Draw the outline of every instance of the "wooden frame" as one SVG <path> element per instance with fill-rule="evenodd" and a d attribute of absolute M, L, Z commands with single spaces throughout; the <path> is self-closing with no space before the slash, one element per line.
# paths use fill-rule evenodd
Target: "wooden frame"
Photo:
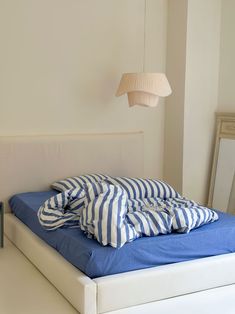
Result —
<path fill-rule="evenodd" d="M 0 202 L 0 248 L 3 248 L 4 246 L 4 207 L 2 202 Z"/>
<path fill-rule="evenodd" d="M 215 181 L 217 166 L 219 153 L 220 141 L 222 138 L 227 139 L 234 139 L 235 141 L 235 113 L 216 113 L 216 133 L 215 142 L 214 153 L 213 158 L 211 175 L 209 191 L 208 203 L 208 207 L 212 207 L 213 194 L 214 194 Z"/>

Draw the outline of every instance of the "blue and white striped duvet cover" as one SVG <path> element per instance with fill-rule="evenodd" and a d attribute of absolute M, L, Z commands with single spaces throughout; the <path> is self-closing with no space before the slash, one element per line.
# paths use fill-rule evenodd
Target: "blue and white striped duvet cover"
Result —
<path fill-rule="evenodd" d="M 194 202 L 183 198 L 168 185 L 156 180 L 130 179 L 125 178 L 122 182 L 120 178 L 115 181 L 87 182 L 80 187 L 64 191 L 48 200 L 40 208 L 38 212 L 38 217 L 42 226 L 48 230 L 52 230 L 62 227 L 80 227 L 87 235 L 94 238 L 103 245 L 110 245 L 116 248 L 121 248 L 124 244 L 142 236 L 155 236 L 161 234 L 166 234 L 172 232 L 183 232 L 185 233 L 206 223 L 212 222 L 218 219 L 217 213 L 207 208 L 200 206 Z"/>

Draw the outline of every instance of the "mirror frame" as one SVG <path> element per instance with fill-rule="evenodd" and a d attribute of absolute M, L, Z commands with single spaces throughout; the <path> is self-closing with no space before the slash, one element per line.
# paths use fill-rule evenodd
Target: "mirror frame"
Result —
<path fill-rule="evenodd" d="M 208 207 L 212 207 L 213 196 L 214 192 L 216 173 L 218 160 L 220 144 L 220 140 L 223 139 L 234 139 L 235 141 L 235 113 L 216 113 L 216 133 L 214 151 L 212 164 L 212 168 L 210 182 L 209 190 L 208 203 Z"/>

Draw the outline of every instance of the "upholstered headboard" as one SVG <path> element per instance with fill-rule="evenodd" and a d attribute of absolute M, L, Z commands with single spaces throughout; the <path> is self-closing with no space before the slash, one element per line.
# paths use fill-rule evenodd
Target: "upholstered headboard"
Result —
<path fill-rule="evenodd" d="M 86 134 L 54 136 L 36 136 L 14 137 L 0 137 L 0 200 L 4 202 L 6 210 L 9 210 L 7 202 L 10 196 L 20 192 L 33 191 L 42 191 L 48 189 L 51 183 L 55 180 L 71 176 L 88 173 L 103 173 L 112 175 L 139 176 L 143 175 L 143 132 L 137 132 L 135 133 L 103 134 Z"/>

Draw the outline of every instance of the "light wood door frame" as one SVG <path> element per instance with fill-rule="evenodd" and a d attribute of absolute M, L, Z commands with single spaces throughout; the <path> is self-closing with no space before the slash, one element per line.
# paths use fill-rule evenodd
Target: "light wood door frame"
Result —
<path fill-rule="evenodd" d="M 235 141 L 235 113 L 216 113 L 216 132 L 215 143 L 211 174 L 209 190 L 208 203 L 208 207 L 212 207 L 213 196 L 214 192 L 216 173 L 218 161 L 220 142 L 221 139 L 234 139 Z"/>

